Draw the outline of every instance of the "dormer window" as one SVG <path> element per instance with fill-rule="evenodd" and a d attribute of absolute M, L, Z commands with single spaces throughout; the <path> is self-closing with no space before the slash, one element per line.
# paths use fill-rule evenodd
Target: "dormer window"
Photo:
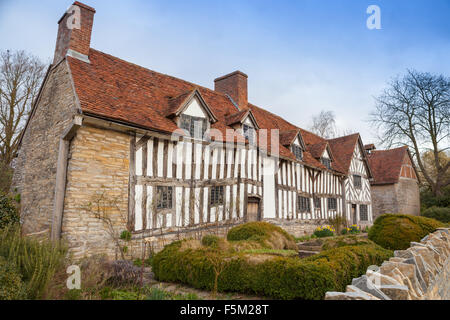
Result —
<path fill-rule="evenodd" d="M 181 116 L 181 120 L 180 127 L 186 131 L 192 138 L 199 139 L 203 139 L 205 133 L 207 129 L 207 123 L 205 118 L 190 116 L 191 115 L 182 114 Z"/>
<path fill-rule="evenodd" d="M 243 124 L 243 133 L 244 137 L 248 140 L 249 144 L 253 145 L 255 141 L 255 137 L 256 135 L 255 130 L 252 126 L 245 124 Z"/>
<path fill-rule="evenodd" d="M 331 170 L 331 160 L 328 158 L 326 158 L 322 157 L 321 160 L 322 164 L 326 167 Z"/>
<path fill-rule="evenodd" d="M 297 159 L 298 160 L 302 160 L 303 156 L 302 148 L 298 145 L 295 145 L 295 143 L 292 147 L 292 151 L 295 156 Z"/>

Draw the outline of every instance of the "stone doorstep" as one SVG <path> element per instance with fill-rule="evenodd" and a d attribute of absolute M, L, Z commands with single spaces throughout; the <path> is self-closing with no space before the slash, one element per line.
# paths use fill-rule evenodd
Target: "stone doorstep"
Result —
<path fill-rule="evenodd" d="M 299 250 L 308 251 L 321 251 L 322 246 L 312 245 L 298 244 L 298 248 Z"/>
<path fill-rule="evenodd" d="M 299 250 L 298 253 L 300 258 L 303 258 L 315 255 L 320 253 L 320 251 L 315 251 L 303 250 Z"/>

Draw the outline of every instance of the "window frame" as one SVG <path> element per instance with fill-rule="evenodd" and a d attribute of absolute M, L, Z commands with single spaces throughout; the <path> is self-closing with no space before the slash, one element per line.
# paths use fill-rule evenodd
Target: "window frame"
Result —
<path fill-rule="evenodd" d="M 332 164 L 332 160 L 328 158 L 323 157 L 321 158 L 321 162 L 327 169 L 331 170 L 332 169 L 331 164 Z"/>
<path fill-rule="evenodd" d="M 156 186 L 157 190 L 156 195 L 157 199 L 156 200 L 156 209 L 159 210 L 166 210 L 173 209 L 173 190 L 174 190 L 173 186 Z M 165 195 L 166 199 L 164 199 L 164 193 L 168 193 Z"/>
<path fill-rule="evenodd" d="M 212 206 L 220 206 L 224 204 L 225 190 L 224 186 L 213 186 L 210 188 L 209 197 L 209 204 Z M 216 190 L 219 189 L 219 191 Z"/>
<path fill-rule="evenodd" d="M 297 198 L 297 209 L 299 213 L 311 213 L 311 198 L 300 195 L 298 195 Z"/>
<path fill-rule="evenodd" d="M 295 156 L 297 160 L 303 160 L 303 150 L 300 145 L 293 144 L 292 147 L 292 151 Z"/>
<path fill-rule="evenodd" d="M 180 128 L 187 132 L 191 138 L 198 139 L 204 139 L 205 133 L 208 129 L 208 119 L 206 118 L 193 116 L 185 114 L 181 114 L 180 119 Z M 199 123 L 203 124 L 201 125 L 201 131 L 198 131 L 198 126 L 195 125 Z M 188 125 L 189 129 L 185 127 Z M 200 134 L 202 136 L 197 136 Z"/>
<path fill-rule="evenodd" d="M 362 176 L 360 175 L 354 174 L 353 177 L 353 184 L 356 189 L 362 189 Z M 357 185 L 356 181 L 360 181 L 359 182 Z"/>
<path fill-rule="evenodd" d="M 243 123 L 242 128 L 243 135 L 248 141 L 250 145 L 254 145 L 255 142 L 256 130 L 253 126 Z M 250 136 L 248 133 L 249 131 L 252 132 L 251 139 Z"/>
<path fill-rule="evenodd" d="M 327 209 L 330 211 L 337 211 L 337 198 L 327 198 Z M 334 208 L 331 207 L 331 204 L 335 205 L 334 206 Z"/>
<path fill-rule="evenodd" d="M 359 207 L 359 215 L 360 221 L 365 221 L 363 222 L 369 221 L 368 209 L 368 205 L 364 204 L 361 204 Z M 363 219 L 362 214 L 366 215 L 365 216 L 365 219 Z M 364 213 L 362 209 L 362 208 L 364 207 L 365 208 Z"/>

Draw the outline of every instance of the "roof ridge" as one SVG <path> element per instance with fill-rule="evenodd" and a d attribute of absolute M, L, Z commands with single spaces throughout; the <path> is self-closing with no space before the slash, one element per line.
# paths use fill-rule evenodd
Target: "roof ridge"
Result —
<path fill-rule="evenodd" d="M 384 152 L 394 151 L 402 149 L 407 150 L 408 148 L 408 146 L 401 146 L 399 147 L 390 149 L 378 150 L 372 150 L 370 154 Z"/>
<path fill-rule="evenodd" d="M 336 140 L 346 138 L 358 135 L 361 135 L 357 132 L 355 133 L 343 136 L 333 138 L 327 139 L 325 139 L 329 141 Z"/>

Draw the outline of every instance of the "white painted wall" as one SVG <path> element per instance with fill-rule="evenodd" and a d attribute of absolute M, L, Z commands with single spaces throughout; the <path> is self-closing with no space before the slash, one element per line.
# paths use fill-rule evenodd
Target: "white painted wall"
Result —
<path fill-rule="evenodd" d="M 195 98 L 191 100 L 188 106 L 183 113 L 184 114 L 191 116 L 198 117 L 206 118 L 207 116 L 206 112 L 204 111 L 199 102 L 197 98 Z"/>

